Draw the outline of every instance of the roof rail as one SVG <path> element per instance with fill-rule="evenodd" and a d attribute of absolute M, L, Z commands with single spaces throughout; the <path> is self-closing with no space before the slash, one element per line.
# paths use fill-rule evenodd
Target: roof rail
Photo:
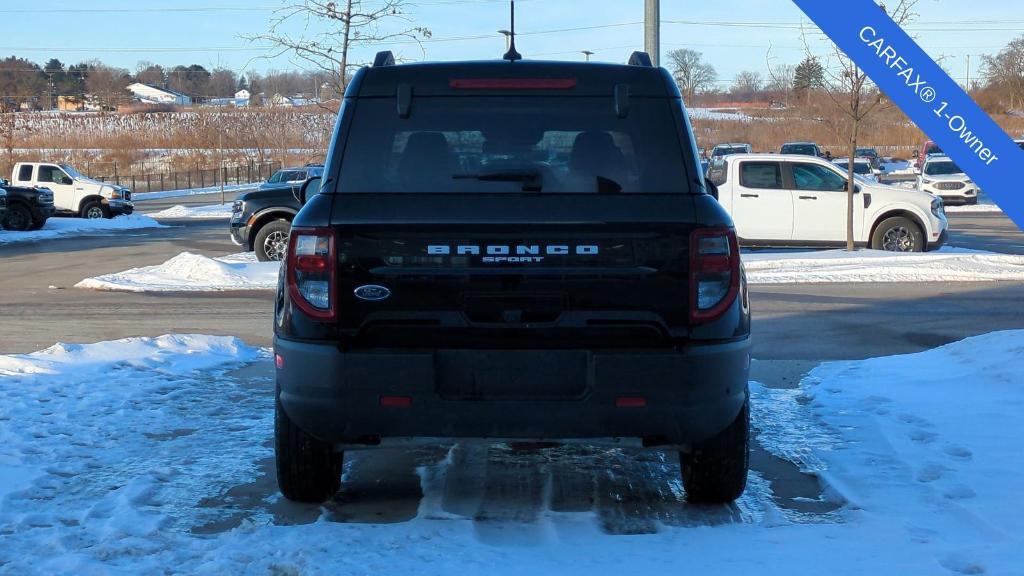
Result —
<path fill-rule="evenodd" d="M 648 53 L 640 51 L 634 51 L 628 60 L 628 65 L 633 66 L 654 67 L 652 59 Z"/>
<path fill-rule="evenodd" d="M 395 60 L 392 51 L 388 50 L 386 51 L 381 51 L 377 53 L 373 62 L 373 67 L 395 66 Z"/>

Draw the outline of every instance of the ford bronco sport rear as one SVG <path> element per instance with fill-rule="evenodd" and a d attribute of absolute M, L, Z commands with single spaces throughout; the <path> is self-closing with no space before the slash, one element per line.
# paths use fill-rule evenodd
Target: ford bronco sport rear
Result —
<path fill-rule="evenodd" d="M 743 493 L 747 472 L 750 321 L 745 282 L 731 220 L 704 188 L 693 133 L 672 77 L 640 53 L 629 65 L 499 62 L 393 65 L 386 56 L 356 74 L 345 96 L 320 188 L 295 218 L 276 303 L 275 344 L 277 379 L 276 445 L 278 482 L 286 498 L 305 501 L 327 500 L 338 490 L 344 450 L 411 442 L 455 442 L 463 438 L 601 443 L 679 450 L 684 487 L 693 501 L 727 502 Z"/>

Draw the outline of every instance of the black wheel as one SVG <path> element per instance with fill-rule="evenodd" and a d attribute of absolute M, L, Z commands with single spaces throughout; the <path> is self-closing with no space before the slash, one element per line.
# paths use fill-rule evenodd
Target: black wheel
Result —
<path fill-rule="evenodd" d="M 925 239 L 922 230 L 916 223 L 905 217 L 893 217 L 885 220 L 878 225 L 872 237 L 872 249 L 898 252 L 923 252 L 925 248 Z"/>
<path fill-rule="evenodd" d="M 10 231 L 25 231 L 32 230 L 33 220 L 31 213 L 28 208 L 18 204 L 15 204 L 8 207 L 8 210 L 3 222 L 3 229 Z"/>
<path fill-rule="evenodd" d="M 328 500 L 340 489 L 343 454 L 334 451 L 333 446 L 316 439 L 295 425 L 277 400 L 275 415 L 275 446 L 277 481 L 282 494 L 290 500 L 300 502 L 319 503 Z"/>
<path fill-rule="evenodd" d="M 254 250 L 259 261 L 264 262 L 282 260 L 286 257 L 291 224 L 285 220 L 279 219 L 268 223 L 258 230 L 254 242 Z"/>
<path fill-rule="evenodd" d="M 93 201 L 85 204 L 81 209 L 80 216 L 86 219 L 94 219 L 111 218 L 110 214 L 107 208 L 97 201 Z"/>
<path fill-rule="evenodd" d="M 680 452 L 680 463 L 683 485 L 688 501 L 698 503 L 719 504 L 732 502 L 742 494 L 746 485 L 749 463 L 749 399 L 732 423 L 723 431 L 711 439 L 693 447 L 689 453 Z"/>
<path fill-rule="evenodd" d="M 42 218 L 38 219 L 35 219 L 29 229 L 30 231 L 34 231 L 42 229 L 46 222 L 46 218 Z"/>

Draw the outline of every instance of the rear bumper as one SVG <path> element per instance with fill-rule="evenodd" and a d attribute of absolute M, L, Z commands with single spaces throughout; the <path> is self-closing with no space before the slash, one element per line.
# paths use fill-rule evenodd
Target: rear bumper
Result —
<path fill-rule="evenodd" d="M 599 439 L 640 440 L 645 446 L 686 446 L 714 436 L 732 422 L 747 398 L 750 338 L 728 343 L 692 346 L 684 350 L 578 351 L 371 350 L 342 352 L 333 344 L 296 342 L 275 337 L 275 351 L 281 362 L 277 380 L 282 406 L 296 424 L 317 438 L 343 446 L 372 446 L 390 439 L 478 438 L 553 441 Z M 508 382 L 527 382 L 539 375 L 538 366 L 555 366 L 562 361 L 579 368 L 563 372 L 580 374 L 580 381 L 558 384 L 567 394 L 540 395 L 510 395 Z M 482 394 L 459 397 L 450 393 L 452 379 L 470 383 L 461 389 L 485 390 Z M 497 379 L 505 393 L 492 396 L 485 391 Z M 402 399 L 390 406 L 384 406 L 383 397 Z"/>

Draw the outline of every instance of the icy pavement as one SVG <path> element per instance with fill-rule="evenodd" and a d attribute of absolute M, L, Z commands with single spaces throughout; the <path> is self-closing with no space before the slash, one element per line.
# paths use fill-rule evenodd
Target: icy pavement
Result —
<path fill-rule="evenodd" d="M 103 235 L 125 230 L 132 230 L 150 228 L 160 228 L 164 226 L 152 218 L 138 214 L 116 216 L 111 219 L 90 219 L 54 217 L 49 218 L 45 223 L 42 229 L 35 231 L 19 232 L 0 229 L 0 245 L 22 242 L 28 242 L 69 237 Z"/>
<path fill-rule="evenodd" d="M 788 251 L 745 251 L 742 257 L 749 283 L 753 285 L 803 283 L 966 282 L 1024 281 L 1024 256 L 1009 255 L 945 247 L 939 251 L 923 253 L 897 253 L 868 250 L 853 251 L 833 250 L 808 252 Z"/>
<path fill-rule="evenodd" d="M 795 389 L 779 390 L 752 384 L 756 449 L 747 494 L 733 506 L 696 506 L 685 503 L 674 454 L 574 447 L 552 448 L 477 445 L 348 453 L 341 494 L 324 506 L 302 506 L 283 501 L 274 488 L 272 449 L 273 371 L 267 353 L 225 337 L 181 336 L 129 339 L 92 345 L 59 345 L 35 354 L 0 358 L 0 573 L 411 574 L 651 574 L 658 573 L 798 575 L 1022 574 L 1024 566 L 1018 551 L 1024 544 L 1024 505 L 1014 495 L 1024 476 L 1018 453 L 1022 434 L 1020 368 L 1024 355 L 1024 330 L 978 337 L 921 354 L 822 365 Z M 825 480 L 827 488 L 793 493 L 794 475 Z"/>
<path fill-rule="evenodd" d="M 185 252 L 159 265 L 136 268 L 121 272 L 85 279 L 74 286 L 77 288 L 116 291 L 141 292 L 201 292 L 247 290 L 273 290 L 277 287 L 280 262 L 258 262 L 253 253 L 242 253 L 216 258 Z"/>
<path fill-rule="evenodd" d="M 226 203 L 224 204 L 219 204 L 199 206 L 191 206 L 177 205 L 158 212 L 147 213 L 146 215 L 155 219 L 228 219 L 232 216 L 232 203 Z"/>

